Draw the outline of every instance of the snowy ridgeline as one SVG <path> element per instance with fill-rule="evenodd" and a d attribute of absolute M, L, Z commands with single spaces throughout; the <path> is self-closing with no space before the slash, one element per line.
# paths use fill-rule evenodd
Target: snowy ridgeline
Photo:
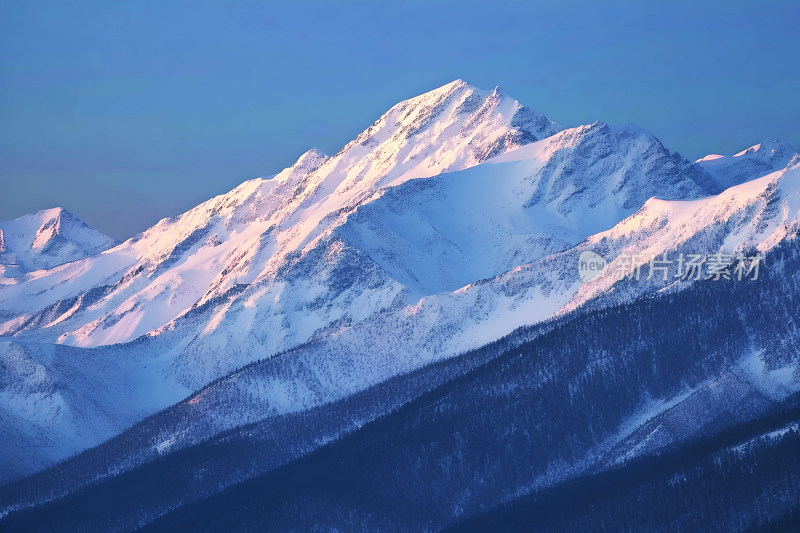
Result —
<path fill-rule="evenodd" d="M 800 167 L 786 143 L 762 143 L 730 158 L 706 158 L 693 165 L 642 130 L 599 123 L 565 129 L 502 93 L 477 89 L 460 80 L 396 105 L 332 158 L 312 149 L 271 179 L 255 179 L 117 245 L 62 210 L 50 210 L 0 224 L 0 335 L 0 413 L 15 439 L 5 443 L 0 479 L 18 478 L 107 439 L 149 415 L 188 397 L 189 421 L 205 420 L 204 393 L 192 394 L 220 378 L 208 389 L 235 399 L 209 423 L 198 424 L 195 432 L 166 431 L 152 444 L 160 455 L 246 422 L 295 413 L 349 397 L 399 375 L 485 345 L 523 327 L 590 308 L 627 304 L 644 295 L 685 290 L 696 280 L 649 276 L 646 265 L 639 280 L 618 276 L 625 260 L 668 254 L 767 253 L 796 235 L 800 210 Z M 585 250 L 600 254 L 609 264 L 603 275 L 586 284 L 578 278 L 578 258 Z M 642 415 L 630 429 L 631 434 L 653 416 Z M 242 372 L 235 371 L 255 361 L 269 361 Z M 676 398 L 660 398 L 651 405 L 667 405 Z M 795 359 L 781 366 L 790 377 Z M 795 386 L 790 378 L 784 396 Z"/>

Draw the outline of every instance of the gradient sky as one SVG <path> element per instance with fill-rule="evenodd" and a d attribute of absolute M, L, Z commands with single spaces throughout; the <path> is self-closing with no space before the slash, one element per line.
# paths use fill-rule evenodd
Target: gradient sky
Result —
<path fill-rule="evenodd" d="M 0 1 L 0 221 L 58 204 L 112 237 L 126 239 L 164 217 L 175 215 L 252 177 L 272 174 L 291 164 L 304 150 L 316 146 L 331 155 L 395 103 L 459 78 L 487 89 L 499 85 L 510 95 L 568 127 L 599 120 L 637 124 L 658 136 L 668 147 L 694 159 L 711 152 L 732 154 L 765 138 L 785 138 L 800 148 L 800 30 L 800 2 L 760 0 L 707 2 L 693 1 L 412 2 L 330 3 L 219 1 Z"/>

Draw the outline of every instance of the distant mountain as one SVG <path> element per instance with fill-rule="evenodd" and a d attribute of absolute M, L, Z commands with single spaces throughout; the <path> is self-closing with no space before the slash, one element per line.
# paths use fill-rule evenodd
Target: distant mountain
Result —
<path fill-rule="evenodd" d="M 57 266 L 98 254 L 116 245 L 116 241 L 91 228 L 72 214 L 60 207 L 41 211 L 12 220 L 0 223 L 0 284 L 3 278 L 17 279 L 27 272 L 52 269 Z"/>
<path fill-rule="evenodd" d="M 707 155 L 696 162 L 711 175 L 722 190 L 784 168 L 797 153 L 793 146 L 787 141 L 779 140 L 765 140 L 730 157 L 714 154 Z"/>

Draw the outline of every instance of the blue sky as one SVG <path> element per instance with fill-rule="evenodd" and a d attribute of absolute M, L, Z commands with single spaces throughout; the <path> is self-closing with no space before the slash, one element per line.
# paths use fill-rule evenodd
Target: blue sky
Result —
<path fill-rule="evenodd" d="M 0 0 L 0 220 L 57 205 L 67 208 L 93 226 L 117 238 L 127 238 L 165 216 L 174 215 L 249 178 L 278 172 L 311 146 L 333 154 L 393 104 L 459 78 L 489 89 L 497 85 L 526 105 L 569 127 L 599 120 L 637 124 L 658 136 L 669 147 L 693 159 L 710 152 L 730 154 L 766 138 L 785 138 L 800 148 L 800 70 L 798 66 L 800 3 L 793 1 L 685 1 L 421 2 L 330 3 L 221 1 L 79 1 Z"/>

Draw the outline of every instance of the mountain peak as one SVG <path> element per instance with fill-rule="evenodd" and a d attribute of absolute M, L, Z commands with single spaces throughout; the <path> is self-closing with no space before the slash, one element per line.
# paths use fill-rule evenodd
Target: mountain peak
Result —
<path fill-rule="evenodd" d="M 485 92 L 485 91 L 471 84 L 460 78 L 453 81 L 431 90 L 414 97 L 410 98 L 404 101 L 409 101 L 419 99 L 423 99 L 432 96 L 439 96 L 451 94 L 455 92 Z"/>
<path fill-rule="evenodd" d="M 41 268 L 50 268 L 99 253 L 115 245 L 116 241 L 91 228 L 69 211 L 60 207 L 46 209 L 11 220 L 0 223 L 0 229 L 3 233 L 3 246 L 1 252 L 8 254 L 1 262 L 5 264 L 12 264 L 25 270 L 33 270 Z"/>
<path fill-rule="evenodd" d="M 429 92 L 443 91 L 448 92 L 455 89 L 466 88 L 475 90 L 477 87 L 467 82 L 462 78 L 458 78 Z"/>
<path fill-rule="evenodd" d="M 19 218 L 31 217 L 42 221 L 43 223 L 47 221 L 61 218 L 78 220 L 76 216 L 62 207 L 56 206 L 57 207 L 43 209 L 29 215 L 25 215 Z"/>
<path fill-rule="evenodd" d="M 291 168 L 304 171 L 305 172 L 311 172 L 315 170 L 331 157 L 329 156 L 317 148 L 315 147 L 308 150 L 301 155 Z"/>
<path fill-rule="evenodd" d="M 6 225 L 13 224 L 31 226 L 35 226 L 40 229 L 46 226 L 48 227 L 57 225 L 61 220 L 70 221 L 76 221 L 83 223 L 73 214 L 67 210 L 61 207 L 53 207 L 44 209 L 18 217 L 18 218 L 6 221 L 0 222 L 0 224 Z"/>
<path fill-rule="evenodd" d="M 428 177 L 442 172 L 466 168 L 519 146 L 551 136 L 564 128 L 539 113 L 533 111 L 506 95 L 497 87 L 492 91 L 484 90 L 459 79 L 431 91 L 400 102 L 391 108 L 336 156 L 348 157 L 359 151 L 359 159 L 368 158 L 373 164 L 373 169 L 380 173 L 378 185 L 387 185 L 403 175 L 407 178 Z"/>
<path fill-rule="evenodd" d="M 770 160 L 775 159 L 784 159 L 788 160 L 793 154 L 797 153 L 793 146 L 788 141 L 779 139 L 768 139 L 737 153 L 732 157 L 752 156 L 756 156 L 762 159 Z"/>

